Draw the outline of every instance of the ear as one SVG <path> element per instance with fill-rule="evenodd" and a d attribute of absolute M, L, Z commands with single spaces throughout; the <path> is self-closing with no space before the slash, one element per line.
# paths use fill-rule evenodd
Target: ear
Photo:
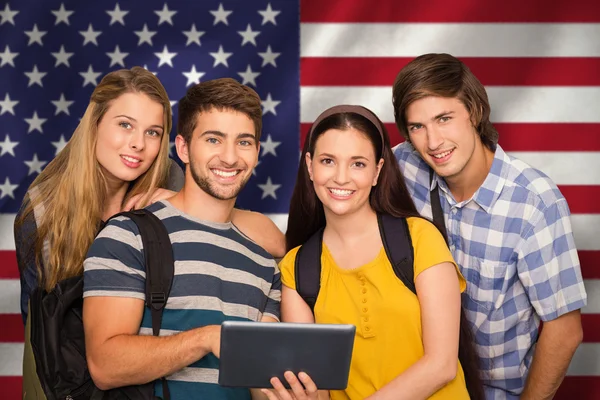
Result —
<path fill-rule="evenodd" d="M 305 156 L 305 160 L 307 168 L 309 175 L 310 180 L 313 181 L 313 180 L 312 159 L 310 155 L 311 154 L 307 152 Z"/>
<path fill-rule="evenodd" d="M 372 186 L 376 186 L 377 184 L 378 179 L 381 172 L 382 168 L 384 164 L 384 160 L 385 159 L 381 158 L 378 163 L 377 166 L 377 172 L 372 184 Z"/>
<path fill-rule="evenodd" d="M 189 148 L 188 144 L 184 138 L 179 134 L 178 134 L 175 139 L 175 143 L 177 154 L 181 160 L 184 164 L 188 164 L 189 162 Z"/>

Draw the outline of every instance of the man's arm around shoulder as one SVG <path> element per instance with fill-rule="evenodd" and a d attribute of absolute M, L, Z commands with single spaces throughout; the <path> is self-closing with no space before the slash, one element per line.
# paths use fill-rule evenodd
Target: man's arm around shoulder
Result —
<path fill-rule="evenodd" d="M 118 297 L 86 297 L 84 300 L 83 317 L 88 368 L 96 386 L 103 390 L 130 385 L 143 384 L 174 373 L 193 363 L 212 351 L 218 357 L 220 341 L 220 326 L 210 326 L 199 328 L 169 336 L 162 337 L 138 335 L 144 309 L 144 303 L 141 299 Z"/>

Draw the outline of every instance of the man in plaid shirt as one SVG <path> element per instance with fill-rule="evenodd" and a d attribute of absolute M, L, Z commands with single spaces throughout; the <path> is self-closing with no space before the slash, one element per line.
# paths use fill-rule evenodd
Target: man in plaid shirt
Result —
<path fill-rule="evenodd" d="M 399 73 L 393 87 L 393 102 L 396 123 L 406 140 L 394 149 L 409 190 L 420 213 L 432 218 L 430 192 L 437 184 L 451 251 L 467 281 L 467 286 L 464 304 L 468 318 L 473 327 L 483 370 L 486 399 L 551 399 L 563 379 L 571 359 L 582 338 L 580 311 L 587 301 L 570 222 L 570 212 L 566 201 L 554 183 L 544 174 L 521 161 L 507 155 L 497 143 L 498 134 L 489 119 L 490 108 L 485 88 L 462 62 L 448 54 L 427 54 L 414 59 Z M 540 321 L 545 323 L 540 334 Z"/>

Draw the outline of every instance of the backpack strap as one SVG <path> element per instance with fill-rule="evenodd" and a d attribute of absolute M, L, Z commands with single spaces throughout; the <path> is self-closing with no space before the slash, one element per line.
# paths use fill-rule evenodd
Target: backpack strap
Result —
<path fill-rule="evenodd" d="M 126 216 L 135 222 L 139 229 L 143 245 L 146 268 L 146 306 L 150 309 L 151 313 L 153 336 L 159 336 L 163 312 L 170 293 L 174 274 L 174 257 L 168 232 L 162 221 L 151 212 L 145 209 L 141 209 L 120 213 L 114 216 Z M 170 394 L 166 380 L 162 376 L 163 396 L 165 400 L 170 400 Z"/>
<path fill-rule="evenodd" d="M 300 247 L 297 253 L 295 261 L 295 278 L 296 290 L 308 305 L 314 315 L 314 309 L 320 288 L 321 268 L 321 259 L 323 235 L 323 229 L 320 229 L 308 239 L 306 243 Z"/>
<path fill-rule="evenodd" d="M 396 275 L 404 284 L 404 285 L 416 295 L 416 290 L 414 282 L 414 262 L 412 242 L 407 223 L 405 218 L 398 218 L 384 214 L 377 214 L 380 233 L 385 251 Z"/>
<path fill-rule="evenodd" d="M 439 193 L 439 184 L 436 184 L 435 188 L 430 191 L 430 199 L 432 211 L 432 217 L 434 224 L 438 226 L 442 233 L 447 243 L 447 233 L 444 216 L 441 205 Z M 433 180 L 434 174 L 433 169 L 430 169 L 430 187 Z"/>

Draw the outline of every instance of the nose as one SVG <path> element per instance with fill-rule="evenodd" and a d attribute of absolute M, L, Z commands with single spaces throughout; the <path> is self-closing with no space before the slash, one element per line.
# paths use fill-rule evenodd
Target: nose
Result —
<path fill-rule="evenodd" d="M 135 132 L 131 134 L 130 138 L 129 143 L 130 148 L 136 151 L 142 151 L 145 147 L 145 137 L 144 133 L 139 131 L 135 131 Z"/>
<path fill-rule="evenodd" d="M 346 166 L 342 165 L 337 165 L 336 168 L 334 179 L 335 184 L 343 185 L 349 182 L 349 174 L 348 169 Z"/>
<path fill-rule="evenodd" d="M 236 164 L 238 160 L 237 148 L 235 143 L 226 143 L 228 144 L 222 147 L 222 151 L 219 157 L 222 162 L 230 166 L 232 166 Z"/>
<path fill-rule="evenodd" d="M 439 129 L 435 126 L 428 127 L 427 134 L 428 146 L 429 150 L 435 150 L 439 148 L 443 145 L 444 141 L 443 135 L 442 134 Z"/>

